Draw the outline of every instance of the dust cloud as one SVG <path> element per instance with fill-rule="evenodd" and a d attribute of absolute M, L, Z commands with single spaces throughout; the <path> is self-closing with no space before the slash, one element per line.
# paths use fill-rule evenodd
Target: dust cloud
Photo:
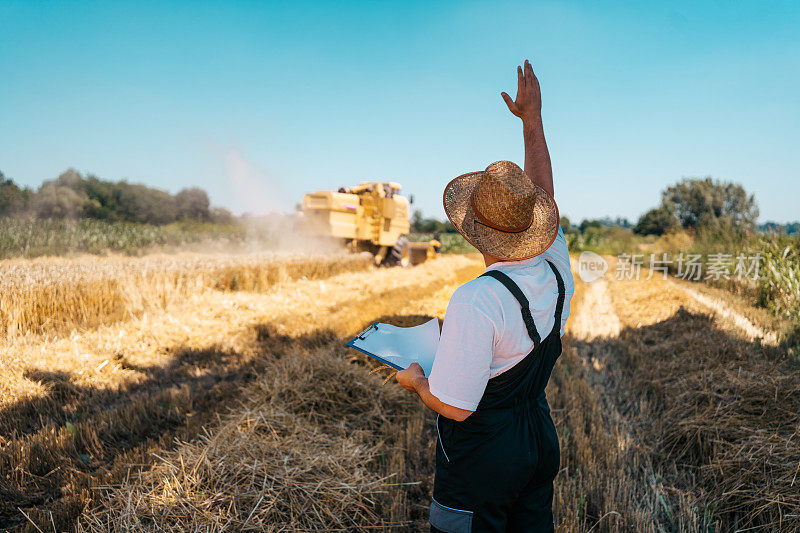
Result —
<path fill-rule="evenodd" d="M 294 197 L 288 193 L 284 182 L 278 177 L 262 168 L 237 147 L 233 146 L 225 149 L 222 154 L 224 173 L 230 195 L 242 214 L 240 218 L 245 234 L 234 239 L 210 244 L 215 249 L 206 251 L 255 253 L 264 252 L 292 252 L 322 254 L 341 252 L 344 244 L 339 240 L 315 236 L 304 223 L 303 216 L 298 210 L 303 197 Z"/>

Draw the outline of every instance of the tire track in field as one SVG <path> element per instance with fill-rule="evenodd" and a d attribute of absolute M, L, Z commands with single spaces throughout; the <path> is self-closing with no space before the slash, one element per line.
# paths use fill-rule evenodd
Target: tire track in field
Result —
<path fill-rule="evenodd" d="M 754 324 L 746 317 L 735 311 L 720 299 L 705 295 L 693 288 L 689 287 L 682 283 L 678 283 L 674 280 L 670 280 L 670 284 L 688 295 L 703 306 L 710 309 L 721 317 L 729 320 L 747 336 L 750 340 L 761 339 L 766 343 L 772 345 L 777 345 L 777 333 L 766 331 Z"/>
<path fill-rule="evenodd" d="M 625 387 L 615 356 L 623 326 L 611 294 L 610 285 L 615 283 L 610 272 L 600 279 L 588 283 L 581 281 L 573 257 L 572 265 L 577 287 L 572 312 L 568 321 L 563 356 L 554 373 L 553 407 L 558 406 L 555 415 L 562 441 L 562 472 L 556 482 L 558 531 L 603 531 L 634 530 L 649 533 L 657 532 L 660 525 L 657 497 L 661 492 L 661 483 L 625 411 L 618 403 L 620 389 Z"/>
<path fill-rule="evenodd" d="M 608 282 L 604 279 L 600 279 L 588 284 L 570 325 L 570 331 L 579 339 L 589 341 L 599 338 L 612 338 L 618 336 L 621 330 L 621 322 L 613 307 L 608 290 Z"/>
<path fill-rule="evenodd" d="M 570 260 L 574 278 L 582 287 L 581 294 L 574 311 L 569 317 L 567 328 L 577 339 L 588 341 L 601 338 L 612 338 L 618 336 L 622 328 L 622 325 L 617 314 L 614 309 L 608 290 L 608 273 L 601 278 L 589 283 L 583 282 L 578 274 L 577 261 L 573 256 Z"/>

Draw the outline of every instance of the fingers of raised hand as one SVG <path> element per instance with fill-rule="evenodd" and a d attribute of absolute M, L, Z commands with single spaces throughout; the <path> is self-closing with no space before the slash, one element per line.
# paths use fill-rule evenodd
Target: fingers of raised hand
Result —
<path fill-rule="evenodd" d="M 517 107 L 515 103 L 507 93 L 503 92 L 502 91 L 501 95 L 507 106 L 512 113 L 516 114 L 518 111 L 517 112 Z"/>
<path fill-rule="evenodd" d="M 538 91 L 539 87 L 539 83 L 537 78 L 533 71 L 532 66 L 528 60 L 525 60 L 525 80 L 526 86 Z"/>

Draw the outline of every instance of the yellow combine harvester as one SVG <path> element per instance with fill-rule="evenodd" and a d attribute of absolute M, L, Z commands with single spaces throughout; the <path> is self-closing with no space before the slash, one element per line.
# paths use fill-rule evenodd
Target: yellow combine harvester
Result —
<path fill-rule="evenodd" d="M 324 190 L 304 195 L 302 203 L 302 211 L 306 227 L 317 236 L 329 237 L 342 240 L 351 251 L 367 251 L 373 254 L 376 265 L 394 265 L 407 266 L 420 263 L 435 256 L 440 246 L 439 241 L 419 242 L 410 242 L 406 236 L 410 229 L 408 200 L 399 194 L 401 186 L 393 182 L 363 182 L 354 187 L 341 188 L 337 191 Z"/>

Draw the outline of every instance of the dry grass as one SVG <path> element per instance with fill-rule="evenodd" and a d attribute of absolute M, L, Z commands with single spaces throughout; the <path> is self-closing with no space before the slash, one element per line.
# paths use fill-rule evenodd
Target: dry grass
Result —
<path fill-rule="evenodd" d="M 482 272 L 475 259 L 450 255 L 413 269 L 379 269 L 338 274 L 325 279 L 277 282 L 266 293 L 204 289 L 130 319 L 55 338 L 24 336 L 5 346 L 0 364 L 0 526 L 32 531 L 91 530 L 210 531 L 425 530 L 432 481 L 435 432 L 430 411 L 395 385 L 381 386 L 382 374 L 368 375 L 373 363 L 341 346 L 345 338 L 374 319 L 408 326 L 445 313 L 447 299 L 456 286 Z M 559 531 L 667 531 L 800 530 L 800 447 L 800 367 L 776 347 L 766 346 L 742 333 L 735 322 L 715 314 L 672 284 L 659 281 L 609 282 L 603 286 L 578 284 L 564 349 L 547 391 L 563 448 L 554 504 Z"/>
<path fill-rule="evenodd" d="M 599 284 L 586 285 L 579 282 L 561 360 L 555 369 L 547 392 L 562 444 L 562 469 L 557 480 L 554 506 L 560 531 L 794 531 L 800 529 L 800 449 L 795 442 L 800 431 L 800 374 L 797 361 L 775 346 L 766 346 L 743 331 L 740 325 L 698 303 L 674 284 L 655 279 L 635 282 L 612 282 L 604 286 L 612 298 L 598 297 Z M 609 324 L 621 322 L 622 330 Z"/>
<path fill-rule="evenodd" d="M 369 378 L 362 368 L 348 364 L 333 342 L 318 349 L 294 351 L 266 369 L 266 375 L 247 388 L 243 405 L 212 430 L 157 460 L 156 466 L 123 485 L 104 501 L 105 510 L 88 518 L 87 529 L 133 531 L 147 528 L 172 531 L 208 531 L 350 530 L 391 525 L 387 487 L 398 482 L 396 474 L 382 474 L 376 450 L 384 450 L 383 429 L 391 434 L 416 407 L 410 397 L 393 388 L 381 388 L 378 378 Z"/>
<path fill-rule="evenodd" d="M 369 256 L 341 254 L 330 256 L 271 254 L 225 255 L 207 255 L 184 254 L 147 256 L 143 258 L 109 257 L 101 258 L 90 256 L 76 259 L 52 258 L 0 261 L 0 335 L 10 338 L 28 334 L 57 333 L 76 327 L 90 327 L 137 315 L 149 309 L 161 309 L 210 288 L 221 290 L 265 291 L 279 282 L 304 278 L 319 279 L 343 272 L 369 269 L 372 263 Z"/>
<path fill-rule="evenodd" d="M 374 367 L 373 362 L 343 347 L 343 339 L 374 319 L 402 325 L 424 323 L 431 315 L 415 314 L 421 310 L 444 314 L 444 303 L 457 286 L 481 271 L 470 261 L 459 258 L 445 267 L 443 259 L 432 282 L 387 293 L 379 300 L 372 299 L 322 317 L 311 330 L 299 323 L 288 335 L 275 332 L 271 325 L 260 334 L 286 355 L 266 367 L 267 377 L 258 380 L 242 393 L 247 399 L 202 438 L 162 455 L 158 466 L 106 493 L 102 510 L 87 517 L 83 527 L 94 530 L 137 530 L 155 524 L 154 529 L 179 531 L 312 530 L 425 529 L 427 499 L 431 486 L 434 435 L 431 415 L 420 402 L 397 387 L 382 387 L 380 376 L 371 376 L 364 366 Z M 390 316 L 377 315 L 380 310 L 396 312 Z M 329 325 L 330 333 L 317 329 Z"/>
<path fill-rule="evenodd" d="M 23 512 L 40 528 L 74 529 L 76 519 L 97 505 L 100 486 L 118 486 L 157 460 L 152 451 L 163 457 L 177 442 L 190 442 L 220 414 L 238 405 L 238 398 L 248 397 L 246 386 L 273 370 L 275 362 L 297 357 L 296 353 L 324 343 L 337 358 L 343 354 L 340 337 L 408 301 L 421 302 L 453 280 L 465 281 L 463 271 L 475 263 L 463 257 L 447 257 L 413 269 L 380 269 L 340 274 L 323 280 L 308 279 L 276 284 L 267 294 L 208 290 L 162 309 L 147 311 L 140 317 L 73 333 L 70 337 L 53 338 L 23 337 L 5 347 L 0 368 L 0 467 L 0 528 L 14 526 L 35 531 Z M 418 409 L 411 424 L 422 427 Z M 398 489 L 390 488 L 386 495 L 396 499 Z"/>
<path fill-rule="evenodd" d="M 624 329 L 616 344 L 618 404 L 639 435 L 641 443 L 666 484 L 669 495 L 664 501 L 666 527 L 696 531 L 753 529 L 790 531 L 800 529 L 800 491 L 797 486 L 800 454 L 796 439 L 800 430 L 800 365 L 780 349 L 754 340 L 689 299 L 684 293 L 659 281 L 633 285 L 623 282 L 612 284 L 613 301 L 623 323 L 640 325 L 640 317 L 648 317 L 649 325 Z M 652 309 L 670 309 L 669 317 L 657 319 Z"/>

